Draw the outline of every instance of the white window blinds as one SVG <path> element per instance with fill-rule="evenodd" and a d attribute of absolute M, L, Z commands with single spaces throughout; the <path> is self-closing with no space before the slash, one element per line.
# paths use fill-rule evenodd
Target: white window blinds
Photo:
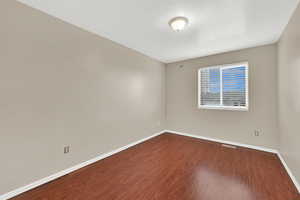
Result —
<path fill-rule="evenodd" d="M 222 109 L 243 110 L 248 110 L 248 63 L 238 63 L 240 64 L 235 64 L 203 68 L 199 69 L 198 76 L 199 84 L 198 89 L 199 87 L 198 107 L 201 108 Z"/>

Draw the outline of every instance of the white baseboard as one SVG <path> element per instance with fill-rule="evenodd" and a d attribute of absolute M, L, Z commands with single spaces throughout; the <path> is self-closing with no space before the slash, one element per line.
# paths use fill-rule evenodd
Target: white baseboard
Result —
<path fill-rule="evenodd" d="M 202 136 L 194 135 L 186 133 L 170 130 L 165 130 L 165 132 L 185 136 L 201 139 L 209 141 L 215 142 L 237 146 L 244 147 L 261 151 L 263 151 L 277 154 L 280 160 L 287 172 L 293 182 L 299 193 L 300 193 L 300 186 L 297 180 L 293 174 L 292 173 L 287 164 L 284 160 L 279 151 L 275 149 L 272 149 L 258 146 L 245 144 L 234 142 L 223 140 L 212 138 Z"/>
<path fill-rule="evenodd" d="M 218 139 L 207 137 L 196 135 L 186 133 L 170 130 L 165 130 L 165 132 L 172 133 L 179 135 L 191 137 L 205 140 L 215 142 L 226 144 L 237 146 L 253 149 L 268 152 L 277 154 L 277 150 L 264 147 L 257 146 L 245 144 L 234 142 Z"/>
<path fill-rule="evenodd" d="M 297 189 L 300 195 L 300 185 L 297 180 L 296 178 L 292 173 L 287 164 L 279 152 L 277 152 L 277 154 L 279 158 L 286 170 L 294 184 Z"/>
<path fill-rule="evenodd" d="M 259 150 L 277 154 L 279 158 L 286 170 L 299 192 L 300 194 L 300 186 L 295 177 L 290 170 L 287 165 L 283 158 L 277 150 L 268 148 L 251 145 L 228 141 L 217 139 L 185 133 L 169 130 L 165 130 L 127 145 L 110 152 L 102 154 L 97 157 L 64 170 L 44 178 L 36 181 L 32 183 L 7 193 L 0 196 L 0 200 L 6 200 L 44 184 L 77 170 L 91 164 L 108 157 L 129 148 L 150 139 L 164 133 L 171 133 L 179 135 L 191 137 L 206 140 L 221 143 L 227 144 Z"/>
<path fill-rule="evenodd" d="M 39 186 L 54 180 L 67 174 L 91 164 L 103 159 L 120 152 L 131 147 L 150 139 L 164 133 L 166 131 L 161 131 L 150 136 L 137 141 L 107 153 L 99 155 L 98 157 L 92 159 L 79 164 L 59 172 L 44 178 L 36 181 L 32 183 L 19 188 L 7 193 L 0 196 L 0 200 L 6 200 L 16 196 L 20 194 L 35 188 Z"/>

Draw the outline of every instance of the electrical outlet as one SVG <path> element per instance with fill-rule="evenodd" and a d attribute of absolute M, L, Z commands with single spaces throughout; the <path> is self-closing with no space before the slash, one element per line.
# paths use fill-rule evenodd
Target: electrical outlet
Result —
<path fill-rule="evenodd" d="M 260 136 L 260 131 L 258 130 L 254 130 L 254 136 Z"/>
<path fill-rule="evenodd" d="M 66 154 L 70 152 L 70 146 L 65 146 L 64 149 L 64 154 Z"/>

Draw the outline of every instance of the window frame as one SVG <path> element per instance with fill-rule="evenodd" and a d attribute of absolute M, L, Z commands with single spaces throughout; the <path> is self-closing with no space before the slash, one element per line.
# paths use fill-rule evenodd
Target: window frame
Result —
<path fill-rule="evenodd" d="M 241 62 L 237 63 L 227 64 L 221 65 L 216 65 L 198 68 L 198 109 L 205 109 L 222 110 L 241 111 L 249 111 L 249 70 L 249 63 L 247 62 Z M 246 100 L 246 106 L 234 106 L 214 105 L 201 105 L 201 70 L 205 69 L 220 68 L 220 102 L 222 102 L 223 96 L 223 91 L 222 83 L 223 85 L 222 75 L 222 71 L 225 69 L 235 68 L 241 66 L 245 66 L 246 70 L 245 69 L 246 82 L 245 80 Z"/>

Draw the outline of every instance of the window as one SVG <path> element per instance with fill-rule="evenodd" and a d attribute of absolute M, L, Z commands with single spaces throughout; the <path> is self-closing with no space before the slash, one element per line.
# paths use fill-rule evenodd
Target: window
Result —
<path fill-rule="evenodd" d="M 199 69 L 198 74 L 198 107 L 206 109 L 217 109 L 240 110 L 248 110 L 248 63 L 239 63 L 237 64 L 223 65 L 204 68 Z"/>

